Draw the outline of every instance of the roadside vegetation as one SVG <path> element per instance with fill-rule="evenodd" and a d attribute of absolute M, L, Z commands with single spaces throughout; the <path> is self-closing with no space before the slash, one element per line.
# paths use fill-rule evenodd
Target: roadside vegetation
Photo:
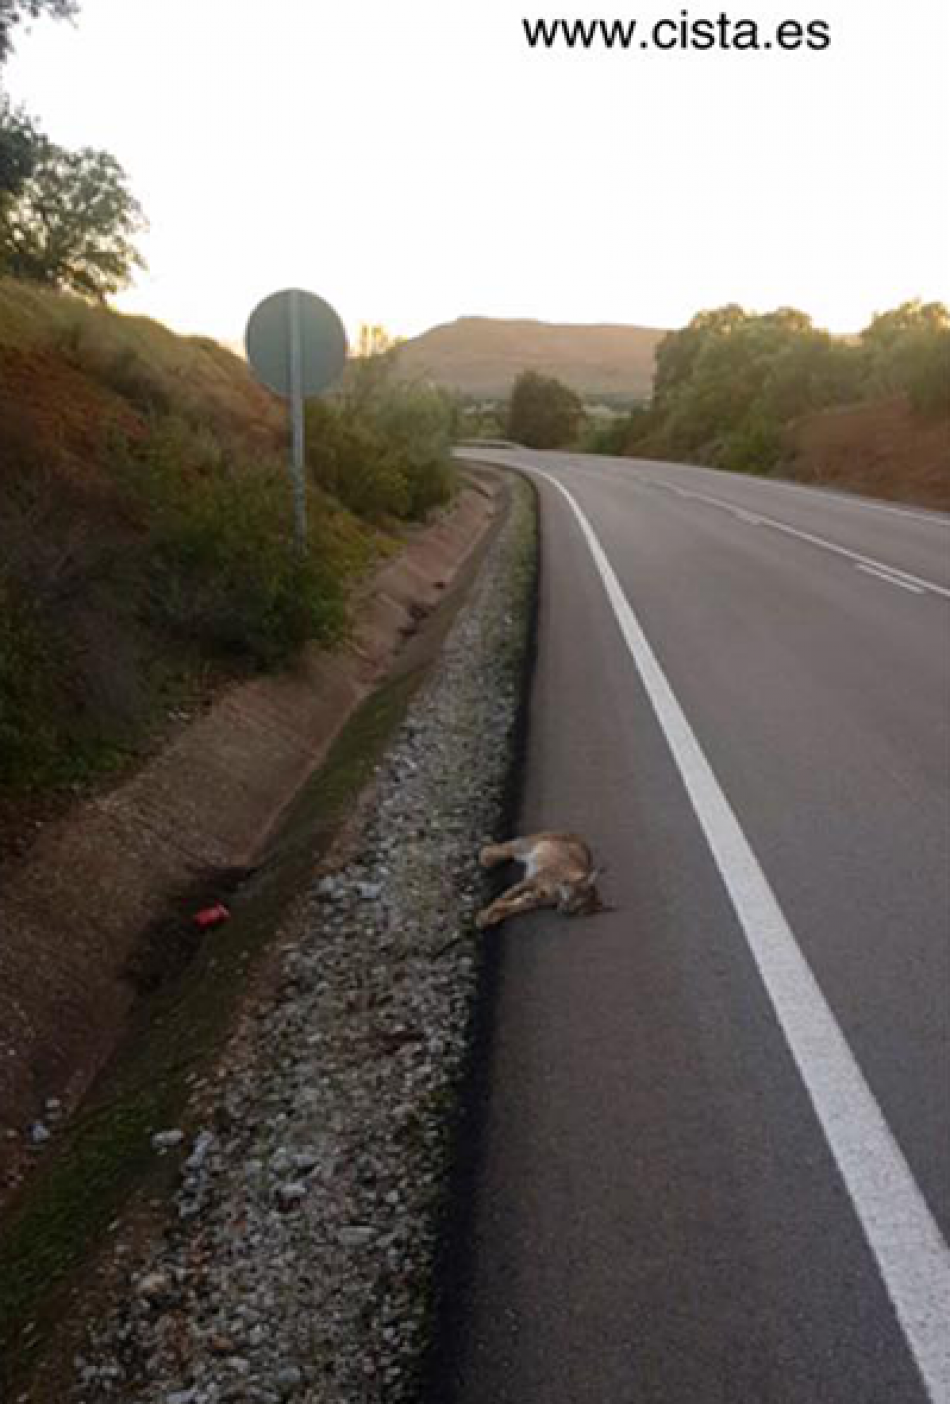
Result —
<path fill-rule="evenodd" d="M 558 379 L 531 371 L 524 371 L 516 378 L 508 404 L 505 425 L 507 437 L 528 447 L 539 449 L 552 449 L 565 447 L 575 442 L 584 420 L 584 406 L 580 396 Z"/>
<path fill-rule="evenodd" d="M 308 414 L 309 538 L 302 553 L 292 540 L 286 418 L 281 402 L 255 382 L 241 359 L 208 339 L 179 337 L 148 319 L 116 315 L 104 305 L 142 263 L 135 241 L 146 223 L 121 168 L 109 152 L 56 147 L 0 88 L 0 787 L 7 792 L 38 794 L 122 765 L 176 708 L 190 708 L 223 679 L 285 664 L 308 639 L 331 645 L 345 636 L 350 585 L 380 553 L 393 549 L 403 523 L 419 521 L 451 496 L 452 403 L 436 389 L 399 381 L 394 372 L 397 350 L 377 327 L 368 332 L 336 398 L 311 404 Z M 79 10 L 75 0 L 0 0 L 0 74 L 21 26 L 41 16 L 72 20 Z"/>
<path fill-rule="evenodd" d="M 788 308 L 753 316 L 735 304 L 697 314 L 684 329 L 667 334 L 657 345 L 653 400 L 639 404 L 583 403 L 565 384 L 527 371 L 517 378 L 507 406 L 467 404 L 462 415 L 465 434 L 475 438 L 507 438 L 531 447 L 698 463 L 738 472 L 784 476 L 950 511 L 950 310 L 942 303 L 911 301 L 875 317 L 858 337 L 839 337 L 815 327 L 807 314 Z"/>
<path fill-rule="evenodd" d="M 910 302 L 876 317 L 857 338 L 836 337 L 815 327 L 805 313 L 786 308 L 764 315 L 751 315 L 735 304 L 697 314 L 684 329 L 669 334 L 658 346 L 653 401 L 611 427 L 602 451 L 669 459 L 681 459 L 744 472 L 767 473 L 785 461 L 791 450 L 790 429 L 806 416 L 831 409 L 897 398 L 922 423 L 946 420 L 950 412 L 950 311 L 941 303 Z"/>
<path fill-rule="evenodd" d="M 123 764 L 176 709 L 194 707 L 221 680 L 285 664 L 308 639 L 331 645 L 345 637 L 350 586 L 380 554 L 394 549 L 404 523 L 421 520 L 451 495 L 452 406 L 437 392 L 395 382 L 391 353 L 355 363 L 344 396 L 309 407 L 310 537 L 304 554 L 294 547 L 285 414 L 282 404 L 254 382 L 243 360 L 204 338 L 181 338 L 148 319 L 127 317 L 26 281 L 0 280 L 0 788 L 24 794 L 72 784 Z"/>

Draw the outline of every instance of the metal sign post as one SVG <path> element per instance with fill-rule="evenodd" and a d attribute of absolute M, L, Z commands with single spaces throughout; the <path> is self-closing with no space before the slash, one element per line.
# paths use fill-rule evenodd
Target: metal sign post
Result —
<path fill-rule="evenodd" d="M 339 316 L 329 304 L 314 294 L 297 289 L 289 289 L 273 294 L 257 305 L 248 322 L 245 341 L 249 364 L 261 382 L 289 400 L 291 423 L 291 470 L 293 483 L 295 533 L 300 551 L 306 550 L 307 532 L 305 437 L 305 400 L 327 387 L 342 370 L 347 354 L 346 334 Z"/>
<path fill-rule="evenodd" d="M 302 552 L 305 548 L 307 539 L 306 483 L 305 472 L 305 428 L 302 368 L 303 352 L 301 333 L 299 292 L 291 289 L 289 296 L 288 334 L 289 338 L 290 386 L 290 399 L 292 430 L 292 472 L 293 476 L 295 529 L 298 547 Z"/>

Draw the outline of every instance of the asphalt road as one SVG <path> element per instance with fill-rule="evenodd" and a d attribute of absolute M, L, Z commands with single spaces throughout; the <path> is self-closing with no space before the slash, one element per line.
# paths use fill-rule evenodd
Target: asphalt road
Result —
<path fill-rule="evenodd" d="M 700 469 L 552 454 L 481 451 L 478 457 L 529 468 L 541 492 L 542 596 L 521 829 L 576 828 L 609 867 L 602 889 L 617 910 L 586 919 L 536 913 L 502 927 L 501 971 L 478 1153 L 471 1240 L 445 1404 L 940 1404 L 950 1402 L 950 793 L 950 518 Z"/>

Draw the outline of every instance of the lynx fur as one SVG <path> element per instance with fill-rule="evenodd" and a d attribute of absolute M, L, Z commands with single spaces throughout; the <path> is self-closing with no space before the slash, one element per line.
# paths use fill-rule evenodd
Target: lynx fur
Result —
<path fill-rule="evenodd" d="M 553 907 L 568 915 L 591 914 L 605 909 L 596 888 L 598 873 L 590 848 L 580 837 L 571 833 L 543 832 L 502 843 L 485 845 L 480 851 L 479 860 L 483 868 L 492 868 L 508 861 L 517 861 L 524 866 L 524 878 L 502 894 L 476 916 L 476 925 L 480 930 L 497 925 L 510 917 L 541 907 Z"/>

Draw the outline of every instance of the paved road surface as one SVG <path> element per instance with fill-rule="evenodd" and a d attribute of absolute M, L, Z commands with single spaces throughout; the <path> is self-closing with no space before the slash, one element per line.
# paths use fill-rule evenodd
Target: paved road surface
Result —
<path fill-rule="evenodd" d="M 538 913 L 504 927 L 500 986 L 480 1150 L 465 1325 L 455 1345 L 453 1404 L 948 1404 L 950 1400 L 950 781 L 950 518 L 688 467 L 513 451 L 490 456 L 531 469 L 540 490 L 543 552 L 539 653 L 533 693 L 522 828 L 577 828 L 610 867 L 603 888 L 617 911 L 576 921 Z"/>

